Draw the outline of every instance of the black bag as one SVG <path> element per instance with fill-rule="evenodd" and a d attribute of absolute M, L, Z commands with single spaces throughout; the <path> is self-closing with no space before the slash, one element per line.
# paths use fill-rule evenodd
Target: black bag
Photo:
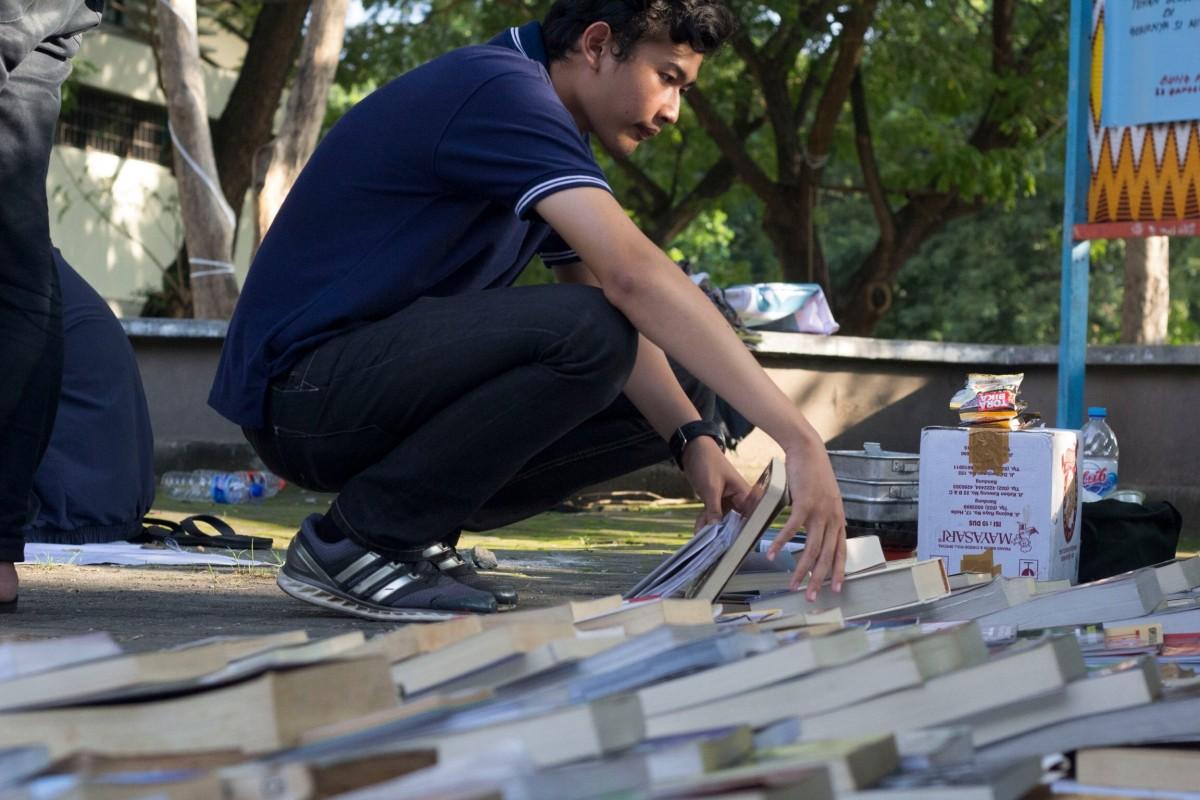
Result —
<path fill-rule="evenodd" d="M 1101 579 L 1175 558 L 1176 550 L 1182 526 L 1182 517 L 1176 508 L 1165 500 L 1146 505 L 1108 499 L 1083 504 L 1081 544 L 1078 581 L 1082 583 Z"/>

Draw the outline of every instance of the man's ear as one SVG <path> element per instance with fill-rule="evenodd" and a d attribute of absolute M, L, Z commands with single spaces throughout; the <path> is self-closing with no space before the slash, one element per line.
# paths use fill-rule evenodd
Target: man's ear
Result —
<path fill-rule="evenodd" d="M 597 21 L 588 26 L 580 36 L 579 42 L 581 51 L 585 61 L 591 68 L 598 70 L 606 50 L 611 50 L 616 44 L 610 27 L 607 22 Z"/>

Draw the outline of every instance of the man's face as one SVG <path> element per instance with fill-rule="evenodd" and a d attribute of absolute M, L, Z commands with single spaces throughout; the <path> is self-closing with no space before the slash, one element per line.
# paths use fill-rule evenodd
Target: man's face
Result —
<path fill-rule="evenodd" d="M 611 151 L 625 155 L 632 153 L 641 142 L 656 135 L 666 126 L 677 122 L 682 95 L 695 82 L 703 57 L 686 44 L 676 44 L 665 37 L 659 39 L 644 39 L 634 46 L 626 59 L 618 62 L 607 49 L 601 59 L 587 99 L 587 116 L 591 131 Z"/>

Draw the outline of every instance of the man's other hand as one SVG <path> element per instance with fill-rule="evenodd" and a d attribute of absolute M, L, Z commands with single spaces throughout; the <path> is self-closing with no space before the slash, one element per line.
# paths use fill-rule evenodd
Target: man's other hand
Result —
<path fill-rule="evenodd" d="M 826 579 L 830 579 L 833 592 L 841 592 L 846 556 L 846 525 L 843 505 L 837 481 L 823 444 L 818 442 L 786 452 L 787 483 L 791 502 L 791 512 L 784 527 L 776 537 L 766 555 L 772 560 L 802 526 L 806 533 L 806 544 L 792 577 L 790 588 L 796 590 L 805 577 L 809 575 L 806 596 L 810 602 L 815 601 L 819 590 Z"/>
<path fill-rule="evenodd" d="M 750 486 L 735 468 L 711 437 L 701 436 L 689 442 L 683 453 L 683 468 L 688 481 L 705 506 L 694 524 L 694 531 L 698 531 L 707 524 L 720 521 L 730 509 L 744 510 L 743 504 L 750 491 Z"/>

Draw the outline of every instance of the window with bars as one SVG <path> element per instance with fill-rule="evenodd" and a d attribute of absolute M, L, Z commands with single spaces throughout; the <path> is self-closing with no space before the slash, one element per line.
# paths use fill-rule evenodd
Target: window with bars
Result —
<path fill-rule="evenodd" d="M 71 106 L 60 116 L 55 143 L 170 166 L 172 156 L 165 108 L 86 86 L 77 86 Z"/>

